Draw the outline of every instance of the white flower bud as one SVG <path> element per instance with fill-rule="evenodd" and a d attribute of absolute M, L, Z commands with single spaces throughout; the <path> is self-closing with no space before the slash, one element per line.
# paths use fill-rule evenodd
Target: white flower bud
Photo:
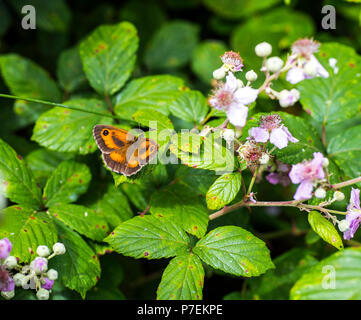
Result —
<path fill-rule="evenodd" d="M 247 72 L 245 78 L 246 76 L 247 81 L 248 81 L 252 82 L 257 80 L 258 76 L 253 70 L 251 70 Z"/>
<path fill-rule="evenodd" d="M 326 190 L 320 187 L 316 189 L 315 194 L 316 197 L 322 199 L 326 197 Z"/>
<path fill-rule="evenodd" d="M 272 45 L 266 42 L 263 42 L 256 45 L 255 50 L 256 55 L 260 57 L 266 57 L 270 55 L 272 51 Z"/>
<path fill-rule="evenodd" d="M 222 67 L 213 71 L 213 78 L 217 80 L 220 80 L 224 78 L 226 74 L 225 70 L 222 65 Z"/>
<path fill-rule="evenodd" d="M 274 57 L 268 58 L 266 62 L 266 69 L 271 72 L 274 73 L 275 73 L 281 70 L 283 66 L 284 63 L 282 59 L 276 56 Z"/>
<path fill-rule="evenodd" d="M 36 249 L 37 254 L 41 257 L 46 257 L 50 255 L 50 251 L 48 247 L 45 245 L 40 245 L 42 246 L 38 246 L 37 251 Z"/>
<path fill-rule="evenodd" d="M 49 298 L 49 291 L 43 288 L 40 288 L 36 294 L 36 295 L 39 301 L 40 300 L 48 300 Z"/>
<path fill-rule="evenodd" d="M 14 275 L 13 278 L 14 282 L 16 286 L 22 286 L 23 283 L 22 282 L 25 277 L 26 276 L 20 273 L 18 273 Z"/>
<path fill-rule="evenodd" d="M 64 244 L 58 242 L 53 245 L 53 252 L 57 255 L 61 255 L 65 253 L 66 251 Z"/>
<path fill-rule="evenodd" d="M 52 280 L 54 281 L 58 279 L 58 272 L 56 270 L 52 269 L 50 269 L 49 271 L 48 269 L 47 276 L 50 279 L 48 280 Z"/>
<path fill-rule="evenodd" d="M 263 153 L 261 157 L 259 159 L 260 164 L 264 164 L 264 165 L 268 163 L 270 159 L 269 155 L 267 153 Z"/>
<path fill-rule="evenodd" d="M 316 77 L 318 73 L 317 70 L 317 66 L 315 62 L 311 61 L 310 61 L 306 63 L 304 67 L 304 73 L 309 76 L 312 77 Z"/>
<path fill-rule="evenodd" d="M 4 264 L 8 269 L 11 269 L 17 266 L 17 259 L 13 256 L 9 256 L 5 259 Z"/>
<path fill-rule="evenodd" d="M 12 291 L 1 291 L 1 296 L 7 300 L 8 300 L 12 299 L 15 295 L 15 291 L 14 290 Z"/>
<path fill-rule="evenodd" d="M 324 158 L 323 161 L 322 166 L 326 168 L 327 167 L 329 166 L 329 162 L 328 158 Z"/>
<path fill-rule="evenodd" d="M 300 92 L 296 89 L 291 89 L 290 93 L 293 95 L 295 102 L 297 102 L 300 98 Z"/>
<path fill-rule="evenodd" d="M 334 196 L 333 194 L 333 198 L 337 201 L 343 201 L 345 198 L 345 196 L 343 192 L 339 191 L 335 191 Z"/>
<path fill-rule="evenodd" d="M 339 230 L 342 232 L 344 232 L 348 230 L 350 226 L 350 222 L 344 219 L 344 220 L 339 221 L 338 226 Z"/>

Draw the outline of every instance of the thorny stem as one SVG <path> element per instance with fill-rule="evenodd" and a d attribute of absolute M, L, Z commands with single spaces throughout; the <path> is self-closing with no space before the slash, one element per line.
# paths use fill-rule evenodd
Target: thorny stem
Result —
<path fill-rule="evenodd" d="M 349 180 L 339 183 L 331 185 L 330 186 L 331 189 L 339 189 L 356 183 L 361 182 L 361 176 L 350 180 Z"/>
<path fill-rule="evenodd" d="M 295 207 L 301 210 L 309 211 L 314 210 L 321 211 L 327 213 L 331 212 L 332 213 L 346 215 L 347 212 L 338 211 L 325 208 L 320 206 L 314 205 L 305 204 L 298 200 L 286 201 L 273 201 L 269 202 L 259 201 L 253 202 L 243 200 L 231 206 L 222 208 L 222 209 L 210 215 L 209 218 L 211 220 L 215 219 L 225 214 L 233 211 L 242 207 L 254 207 L 258 206 L 279 207 Z"/>

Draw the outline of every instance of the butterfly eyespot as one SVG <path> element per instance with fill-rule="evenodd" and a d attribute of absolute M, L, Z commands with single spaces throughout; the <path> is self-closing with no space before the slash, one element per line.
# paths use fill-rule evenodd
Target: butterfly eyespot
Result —
<path fill-rule="evenodd" d="M 106 136 L 110 133 L 109 132 L 108 130 L 104 130 L 103 133 L 104 136 Z"/>

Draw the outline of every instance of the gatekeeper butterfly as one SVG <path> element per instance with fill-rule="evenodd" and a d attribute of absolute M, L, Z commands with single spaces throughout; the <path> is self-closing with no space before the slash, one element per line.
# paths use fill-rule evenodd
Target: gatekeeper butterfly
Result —
<path fill-rule="evenodd" d="M 95 125 L 93 129 L 93 135 L 98 147 L 101 151 L 106 166 L 111 170 L 117 173 L 120 173 L 126 176 L 130 176 L 140 171 L 142 167 L 149 163 L 150 160 L 157 154 L 158 148 L 158 144 L 154 141 L 141 135 L 138 137 L 123 129 L 108 125 Z"/>

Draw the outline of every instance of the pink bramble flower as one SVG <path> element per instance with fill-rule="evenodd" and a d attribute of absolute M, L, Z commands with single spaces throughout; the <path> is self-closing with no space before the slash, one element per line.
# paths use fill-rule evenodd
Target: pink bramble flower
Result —
<path fill-rule="evenodd" d="M 287 74 L 286 80 L 293 84 L 295 84 L 306 79 L 310 79 L 315 77 L 319 77 L 328 78 L 329 74 L 327 71 L 320 63 L 314 55 L 315 52 L 317 52 L 320 45 L 316 40 L 306 38 L 297 40 L 292 46 L 292 54 L 288 60 L 288 64 L 294 63 L 296 65 L 290 69 Z"/>
<path fill-rule="evenodd" d="M 33 270 L 34 270 L 36 274 L 41 274 L 42 272 L 46 272 L 48 268 L 48 260 L 45 258 L 41 257 L 37 257 L 32 261 L 30 265 Z"/>
<path fill-rule="evenodd" d="M 9 292 L 14 290 L 15 288 L 15 283 L 13 279 L 7 269 L 2 265 L 0 265 L 0 291 L 5 292 Z"/>
<path fill-rule="evenodd" d="M 234 72 L 241 71 L 243 66 L 243 59 L 240 57 L 239 53 L 233 52 L 235 51 L 226 51 L 221 57 L 221 59 L 223 63 L 225 68 L 230 71 Z"/>
<path fill-rule="evenodd" d="M 260 159 L 261 159 L 264 153 L 260 146 L 254 140 L 250 139 L 248 139 L 237 151 L 239 155 L 240 161 L 246 165 L 247 166 L 251 168 L 257 167 L 260 163 Z"/>
<path fill-rule="evenodd" d="M 277 164 L 277 168 L 275 172 L 273 172 L 269 173 L 266 177 L 267 181 L 273 185 L 280 184 L 284 186 L 288 186 L 291 182 L 290 177 L 289 179 L 288 173 L 290 170 L 290 166 L 281 162 L 277 160 L 276 159 Z"/>
<path fill-rule="evenodd" d="M 345 232 L 344 230 L 344 235 L 343 235 L 345 240 L 349 240 L 353 237 L 359 226 L 361 221 L 361 217 L 360 196 L 360 191 L 361 190 L 352 188 L 350 200 L 350 202 L 347 208 L 347 213 L 345 221 L 347 225 Z"/>
<path fill-rule="evenodd" d="M 297 189 L 293 199 L 298 200 L 306 200 L 311 198 L 314 184 L 321 180 L 325 178 L 323 167 L 325 161 L 322 153 L 318 152 L 313 154 L 314 158 L 309 161 L 305 161 L 292 166 L 289 176 L 293 184 L 300 184 Z"/>
<path fill-rule="evenodd" d="M 239 87 L 237 79 L 233 74 L 234 73 L 229 72 L 226 78 L 226 82 L 221 84 L 217 89 L 213 90 L 213 92 L 209 99 L 209 104 L 216 109 L 225 111 L 230 122 L 232 124 L 235 126 L 244 127 L 245 126 L 248 114 L 248 109 L 247 105 L 253 102 L 257 99 L 258 94 L 258 90 L 250 87 Z"/>
<path fill-rule="evenodd" d="M 280 150 L 288 145 L 288 141 L 295 143 L 299 141 L 299 140 L 292 136 L 287 127 L 282 124 L 281 125 L 282 119 L 279 115 L 268 115 L 266 116 L 261 116 L 260 121 L 260 127 L 254 127 L 250 129 L 249 134 L 254 138 L 256 142 L 260 142 L 265 143 L 269 140 L 273 144 Z"/>

